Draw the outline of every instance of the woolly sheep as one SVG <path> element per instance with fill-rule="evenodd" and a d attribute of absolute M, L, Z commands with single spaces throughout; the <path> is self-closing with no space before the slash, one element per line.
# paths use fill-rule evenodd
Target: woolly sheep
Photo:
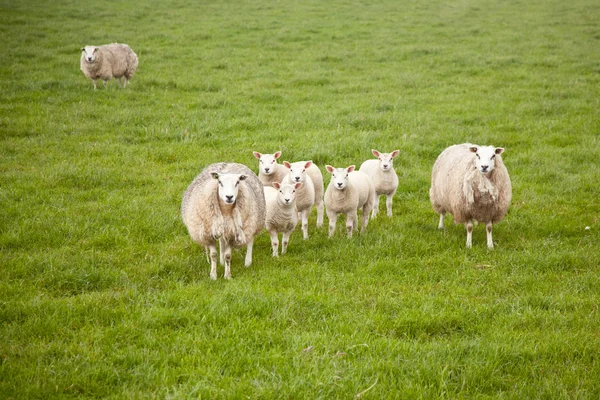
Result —
<path fill-rule="evenodd" d="M 492 225 L 501 221 L 507 212 L 510 205 L 512 190 L 510 178 L 501 156 L 504 148 L 489 146 L 482 146 L 466 143 L 448 147 L 439 155 L 433 167 L 432 176 L 432 185 L 430 189 L 430 198 L 433 208 L 440 216 L 438 228 L 443 230 L 444 224 L 444 215 L 449 212 L 453 215 L 455 223 L 464 223 L 467 231 L 466 248 L 472 247 L 472 240 L 473 220 L 486 224 L 487 240 L 487 248 L 493 248 L 492 233 Z"/>
<path fill-rule="evenodd" d="M 273 253 L 273 257 L 278 257 L 278 233 L 282 232 L 282 249 L 281 254 L 286 254 L 290 236 L 298 222 L 298 213 L 296 207 L 296 190 L 301 187 L 304 183 L 298 183 L 292 184 L 273 182 L 273 187 L 264 187 L 264 191 L 266 204 L 266 213 L 265 226 L 270 235 Z"/>
<path fill-rule="evenodd" d="M 98 46 L 86 46 L 81 49 L 82 53 L 80 61 L 80 68 L 85 76 L 93 80 L 95 90 L 97 86 L 96 80 L 102 79 L 105 87 L 108 80 L 114 78 L 118 78 L 122 87 L 126 87 L 128 80 L 131 80 L 138 66 L 138 58 L 131 48 L 126 44 L 113 43 L 108 45 Z M 124 83 L 121 81 L 124 76 Z"/>
<path fill-rule="evenodd" d="M 259 161 L 259 172 L 258 177 L 264 186 L 272 186 L 273 181 L 281 183 L 289 172 L 283 165 L 277 163 L 277 159 L 281 158 L 281 150 L 273 154 L 262 154 L 254 150 L 253 154 Z"/>
<path fill-rule="evenodd" d="M 220 262 L 225 265 L 224 277 L 229 280 L 231 276 L 230 268 L 232 247 L 240 247 L 246 245 L 247 249 L 245 260 L 246 268 L 252 264 L 252 249 L 254 238 L 265 226 L 265 220 L 266 208 L 263 187 L 258 178 L 251 170 L 242 164 L 221 162 L 207 166 L 194 180 L 188 187 L 183 197 L 181 208 L 182 218 L 192 239 L 198 244 L 206 247 L 209 253 L 211 266 L 210 276 L 213 280 L 217 278 L 217 262 L 216 241 L 219 240 L 220 248 Z"/>
<path fill-rule="evenodd" d="M 296 201 L 296 205 L 302 224 L 303 238 L 308 240 L 308 218 L 313 206 L 315 203 L 315 188 L 311 178 L 305 171 L 312 165 L 312 161 L 299 161 L 291 164 L 285 160 L 283 164 L 289 171 L 289 174 L 284 178 L 284 182 L 292 184 L 293 183 L 302 182 L 303 186 L 297 191 Z"/>
<path fill-rule="evenodd" d="M 371 179 L 375 188 L 376 194 L 374 206 L 372 211 L 371 218 L 377 217 L 379 206 L 379 199 L 381 195 L 386 195 L 386 202 L 387 216 L 392 216 L 392 207 L 393 197 L 397 190 L 398 186 L 398 178 L 393 166 L 393 159 L 399 154 L 399 150 L 395 150 L 390 153 L 381 153 L 372 148 L 372 154 L 379 159 L 373 159 L 367 160 L 360 166 L 359 170 L 367 174 Z"/>
<path fill-rule="evenodd" d="M 362 221 L 361 234 L 367 227 L 370 213 L 374 205 L 376 195 L 373 184 L 368 176 L 364 172 L 356 171 L 354 165 L 344 168 L 335 168 L 327 164 L 326 169 L 332 176 L 325 193 L 325 202 L 326 210 L 329 221 L 329 237 L 333 236 L 335 231 L 338 214 L 342 213 L 346 214 L 346 226 L 348 237 L 352 237 L 353 231 L 357 229 L 358 225 L 357 209 L 362 208 Z"/>

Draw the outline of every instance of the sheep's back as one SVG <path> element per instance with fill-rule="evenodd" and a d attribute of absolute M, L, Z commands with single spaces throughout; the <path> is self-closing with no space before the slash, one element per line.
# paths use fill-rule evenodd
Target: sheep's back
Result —
<path fill-rule="evenodd" d="M 349 179 L 353 188 L 356 192 L 358 196 L 358 203 L 357 208 L 361 208 L 366 204 L 373 201 L 373 197 L 375 193 L 374 187 L 370 177 L 364 172 L 355 170 L 355 171 L 349 173 Z"/>

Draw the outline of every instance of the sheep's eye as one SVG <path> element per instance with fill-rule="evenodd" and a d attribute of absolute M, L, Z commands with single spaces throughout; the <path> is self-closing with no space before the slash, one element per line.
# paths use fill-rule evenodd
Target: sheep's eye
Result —
<path fill-rule="evenodd" d="M 294 189 L 292 193 L 295 193 L 297 191 L 295 190 Z"/>
<path fill-rule="evenodd" d="M 491 159 L 494 159 L 495 158 L 495 154 L 491 156 Z"/>
<path fill-rule="evenodd" d="M 476 156 L 479 160 L 480 158 L 479 154 L 477 154 L 476 152 Z"/>
<path fill-rule="evenodd" d="M 263 160 L 259 160 L 259 163 L 263 163 Z"/>
<path fill-rule="evenodd" d="M 275 163 L 275 160 L 272 160 L 272 164 Z"/>

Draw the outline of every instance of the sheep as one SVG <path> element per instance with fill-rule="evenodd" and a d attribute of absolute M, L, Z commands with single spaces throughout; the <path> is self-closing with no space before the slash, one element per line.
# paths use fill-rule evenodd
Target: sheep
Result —
<path fill-rule="evenodd" d="M 192 240 L 206 248 L 209 254 L 211 267 L 210 279 L 217 280 L 217 262 L 216 241 L 219 240 L 220 248 L 220 262 L 225 265 L 224 278 L 231 279 L 230 267 L 232 247 L 240 247 L 246 244 L 247 250 L 245 260 L 245 267 L 251 266 L 252 260 L 252 250 L 254 238 L 265 226 L 266 207 L 263 187 L 258 178 L 251 170 L 243 164 L 222 162 L 209 165 L 198 175 L 188 187 L 184 194 L 181 206 L 182 219 L 187 228 Z"/>
<path fill-rule="evenodd" d="M 464 223 L 467 231 L 466 248 L 472 248 L 472 240 L 473 220 L 486 224 L 487 240 L 487 246 L 490 250 L 494 247 L 492 237 L 492 225 L 501 221 L 509 209 L 512 193 L 510 177 L 501 157 L 504 149 L 500 147 L 486 146 L 480 146 L 468 143 L 447 147 L 438 157 L 433 167 L 432 174 L 432 184 L 430 190 L 430 198 L 433 208 L 440 216 L 438 228 L 443 230 L 445 213 L 449 213 L 453 215 L 455 223 Z"/>
<path fill-rule="evenodd" d="M 284 182 L 291 184 L 301 182 L 305 184 L 297 191 L 296 205 L 299 215 L 302 221 L 302 228 L 304 241 L 308 239 L 308 218 L 313 206 L 315 203 L 315 189 L 311 178 L 305 171 L 312 165 L 312 161 L 302 161 L 291 164 L 285 160 L 283 164 L 289 171 L 289 174 L 284 178 Z"/>
<path fill-rule="evenodd" d="M 254 150 L 253 154 L 259 161 L 259 172 L 258 177 L 264 186 L 272 186 L 272 182 L 282 182 L 289 171 L 282 165 L 277 163 L 277 159 L 281 157 L 281 150 L 273 154 L 262 154 Z"/>
<path fill-rule="evenodd" d="M 320 228 L 323 224 L 324 216 L 324 206 L 323 199 L 324 189 L 323 176 L 319 168 L 312 161 L 302 161 L 291 163 L 289 168 L 284 161 L 284 165 L 289 169 L 289 182 L 304 182 L 307 175 L 312 181 L 314 189 L 314 203 L 317 209 L 317 217 L 316 226 Z M 307 168 L 308 162 L 310 164 Z"/>
<path fill-rule="evenodd" d="M 138 58 L 131 48 L 126 44 L 113 43 L 108 45 L 98 46 L 86 46 L 81 49 L 82 53 L 80 61 L 80 68 L 86 77 L 92 79 L 94 84 L 94 89 L 97 88 L 97 80 L 102 78 L 105 88 L 108 81 L 113 78 L 118 78 L 122 87 L 126 87 L 129 79 L 131 80 L 138 66 Z M 124 82 L 121 81 L 124 76 Z"/>
<path fill-rule="evenodd" d="M 278 257 L 278 233 L 282 231 L 282 249 L 281 254 L 286 254 L 290 236 L 298 222 L 298 213 L 296 207 L 296 192 L 304 183 L 298 183 L 292 184 L 273 182 L 272 187 L 268 186 L 264 187 L 264 191 L 266 204 L 266 213 L 265 226 L 270 235 L 273 253 L 273 257 Z"/>
<path fill-rule="evenodd" d="M 374 186 L 369 177 L 363 172 L 359 171 L 355 171 L 355 164 L 345 168 L 335 168 L 327 164 L 326 169 L 332 176 L 325 193 L 325 203 L 327 214 L 329 221 L 329 237 L 333 236 L 335 231 L 338 214 L 342 213 L 346 214 L 346 226 L 348 237 L 351 238 L 354 230 L 357 230 L 358 224 L 357 210 L 362 207 L 362 221 L 361 234 L 367 227 L 370 213 L 374 205 L 376 195 Z"/>
<path fill-rule="evenodd" d="M 387 216 L 392 217 L 392 205 L 393 199 L 398 187 L 398 178 L 393 166 L 393 159 L 399 154 L 399 150 L 395 150 L 390 153 L 381 153 L 372 148 L 372 154 L 379 160 L 370 159 L 362 163 L 359 170 L 367 174 L 371 179 L 375 187 L 376 195 L 374 206 L 372 211 L 371 218 L 377 217 L 379 206 L 379 199 L 381 195 L 386 195 L 386 202 Z"/>

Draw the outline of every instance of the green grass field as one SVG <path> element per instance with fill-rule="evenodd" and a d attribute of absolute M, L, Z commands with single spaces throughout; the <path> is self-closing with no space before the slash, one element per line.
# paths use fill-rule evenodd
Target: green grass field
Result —
<path fill-rule="evenodd" d="M 139 4 L 99 0 L 88 5 L 75 1 L 0 0 L 0 398 L 29 399 L 72 398 L 395 398 L 600 399 L 600 4 L 597 0 L 327 1 L 218 1 L 169 0 Z M 205 165 L 223 160 L 243 163 L 258 171 L 252 150 L 268 153 L 282 150 L 284 160 L 313 159 L 329 182 L 325 164 L 343 167 L 371 158 L 370 149 L 401 151 L 394 166 L 401 180 L 391 219 L 381 212 L 364 234 L 347 239 L 341 219 L 336 236 L 329 240 L 326 226 L 315 229 L 316 211 L 311 214 L 308 242 L 297 228 L 286 255 L 273 260 L 266 231 L 255 240 L 253 266 L 243 267 L 244 250 L 233 253 L 232 280 L 211 281 L 204 251 L 191 241 L 180 218 L 179 208 L 184 189 Z M 513 181 L 513 204 L 505 220 L 494 228 L 495 250 L 487 251 L 484 226 L 475 227 L 472 249 L 465 249 L 465 226 L 450 224 L 441 232 L 428 198 L 431 168 L 438 154 L 448 145 L 467 142 L 505 147 L 504 160 Z M 129 87 L 122 90 L 115 81 L 97 91 L 78 69 L 81 46 L 125 42 L 137 52 L 141 64 Z"/>

